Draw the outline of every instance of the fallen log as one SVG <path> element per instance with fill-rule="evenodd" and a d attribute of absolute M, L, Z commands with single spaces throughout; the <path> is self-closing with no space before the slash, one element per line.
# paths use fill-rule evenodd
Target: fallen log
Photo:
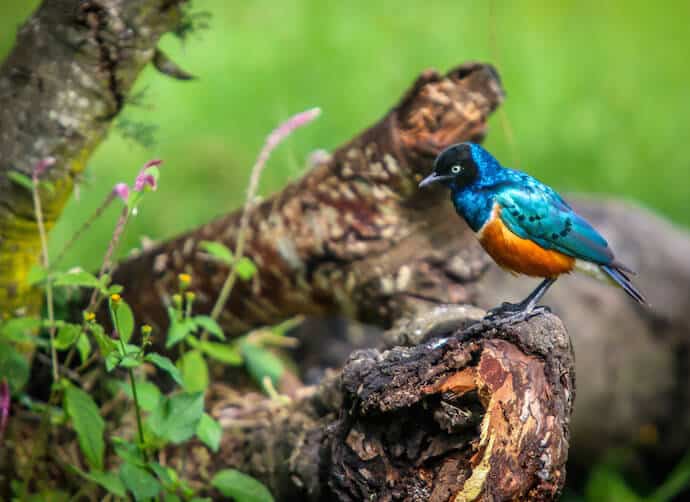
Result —
<path fill-rule="evenodd" d="M 340 148 L 296 182 L 251 209 L 245 252 L 256 264 L 259 272 L 253 280 L 236 284 L 221 320 L 228 333 L 240 334 L 255 326 L 273 324 L 298 314 L 316 315 L 341 314 L 387 327 L 403 315 L 413 314 L 420 306 L 448 302 L 471 302 L 474 297 L 474 283 L 488 262 L 484 255 L 466 244 L 475 237 L 458 221 L 441 190 L 419 191 L 416 185 L 443 147 L 461 140 L 481 141 L 486 132 L 488 116 L 504 98 L 497 72 L 489 65 L 470 62 L 442 75 L 430 70 L 423 73 L 396 106 L 376 124 Z M 199 245 L 202 240 L 214 240 L 235 248 L 240 212 L 235 212 L 163 244 L 157 245 L 118 265 L 113 281 L 124 286 L 127 300 L 144 321 L 160 326 L 168 324 L 163 300 L 177 288 L 177 273 L 191 273 L 199 310 L 209 311 L 227 274 L 227 267 L 210 258 Z"/>
<path fill-rule="evenodd" d="M 212 413 L 223 425 L 224 433 L 220 453 L 211 459 L 200 449 L 187 449 L 186 476 L 203 488 L 215 470 L 233 466 L 264 481 L 277 500 L 382 500 L 433 501 L 555 500 L 563 487 L 569 440 L 569 420 L 574 398 L 573 360 L 570 342 L 562 323 L 553 315 L 545 314 L 513 326 L 497 327 L 489 322 L 466 319 L 470 326 L 460 330 L 430 322 L 434 315 L 427 318 L 428 335 L 418 346 L 394 348 L 383 352 L 371 349 L 354 352 L 340 373 L 327 376 L 319 386 L 303 388 L 289 405 L 262 397 L 239 397 L 228 404 L 232 389 L 217 385 Z M 186 452 L 169 448 L 165 457 L 169 459 L 181 458 Z M 398 330 L 398 335 L 420 327 L 412 322 Z M 468 313 L 461 307 L 456 322 Z"/>

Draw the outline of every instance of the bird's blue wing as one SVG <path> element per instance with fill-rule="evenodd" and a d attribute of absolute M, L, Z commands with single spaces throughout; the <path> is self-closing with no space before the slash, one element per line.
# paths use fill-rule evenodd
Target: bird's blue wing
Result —
<path fill-rule="evenodd" d="M 613 260 L 613 255 L 606 240 L 585 220 L 580 216 L 554 191 L 533 178 L 526 176 L 518 182 L 505 183 L 497 187 L 495 200 L 501 208 L 500 216 L 504 224 L 519 237 L 530 239 L 546 249 L 553 249 L 573 257 L 600 264 L 610 264 Z"/>

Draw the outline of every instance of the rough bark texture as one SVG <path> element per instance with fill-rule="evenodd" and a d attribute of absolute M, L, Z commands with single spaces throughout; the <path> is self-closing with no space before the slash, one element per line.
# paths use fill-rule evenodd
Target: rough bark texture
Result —
<path fill-rule="evenodd" d="M 41 194 L 47 229 L 53 226 L 72 190 L 75 178 L 81 174 L 92 152 L 104 137 L 112 120 L 124 106 L 127 94 L 142 68 L 152 59 L 159 36 L 175 27 L 181 18 L 180 6 L 186 0 L 45 0 L 19 32 L 15 47 L 0 68 L 0 316 L 7 316 L 22 308 L 36 309 L 40 301 L 25 282 L 30 267 L 39 261 L 40 245 L 31 196 L 27 189 L 11 181 L 8 175 L 13 170 L 30 176 L 33 166 L 40 160 L 52 155 L 57 162 L 44 177 L 55 185 L 54 191 L 43 190 Z"/>
<path fill-rule="evenodd" d="M 428 172 L 436 154 L 444 147 L 461 140 L 481 140 L 486 132 L 487 118 L 504 97 L 496 71 L 488 65 L 470 63 L 442 75 L 432 71 L 424 72 L 401 100 L 382 120 L 334 152 L 331 159 L 313 168 L 303 178 L 252 209 L 246 251 L 260 270 L 254 281 L 236 284 L 222 319 L 228 332 L 238 334 L 258 325 L 275 323 L 297 314 L 319 315 L 336 313 L 385 325 L 423 304 L 442 302 L 471 302 L 474 297 L 473 285 L 488 261 L 475 247 L 470 255 L 464 251 L 472 237 L 447 205 L 447 195 L 440 190 L 420 191 L 416 188 L 421 175 Z M 234 248 L 239 218 L 237 211 L 120 264 L 113 281 L 124 285 L 126 299 L 153 324 L 165 324 L 162 296 L 177 289 L 177 274 L 184 271 L 192 273 L 201 309 L 209 309 L 228 271 L 198 248 L 201 240 L 217 240 Z"/>
<path fill-rule="evenodd" d="M 554 500 L 564 484 L 569 434 L 569 418 L 574 398 L 573 361 L 569 339 L 559 319 L 548 314 L 511 327 L 498 329 L 489 323 L 471 320 L 477 312 L 469 312 L 471 326 L 459 332 L 444 323 L 448 313 L 439 313 L 440 325 L 428 318 L 425 340 L 416 347 L 399 347 L 383 352 L 371 349 L 354 352 L 340 374 L 327 376 L 320 386 L 302 389 L 299 398 L 287 405 L 264 399 L 244 400 L 231 405 L 221 401 L 212 411 L 224 427 L 224 437 L 218 458 L 186 462 L 188 476 L 201 482 L 220 466 L 234 466 L 264 481 L 278 500 L 376 500 L 437 501 Z M 397 330 L 398 335 L 414 337 L 421 325 L 413 322 Z M 455 324 L 468 315 L 466 309 L 450 308 Z M 169 450 L 170 458 L 178 458 L 181 452 Z"/>

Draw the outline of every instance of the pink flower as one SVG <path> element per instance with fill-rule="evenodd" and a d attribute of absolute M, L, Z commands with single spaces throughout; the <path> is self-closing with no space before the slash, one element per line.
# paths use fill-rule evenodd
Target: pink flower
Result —
<path fill-rule="evenodd" d="M 3 378 L 0 384 L 0 441 L 2 438 L 8 422 L 10 410 L 10 405 L 11 399 L 9 386 L 6 378 Z"/>
<path fill-rule="evenodd" d="M 154 159 L 149 161 L 143 166 L 138 175 L 135 181 L 134 190 L 140 192 L 148 185 L 152 190 L 156 190 L 157 186 L 155 177 L 146 171 L 151 167 L 162 165 L 162 161 L 158 159 Z"/>
<path fill-rule="evenodd" d="M 50 156 L 42 159 L 37 162 L 34 167 L 33 174 L 34 179 L 38 179 L 46 172 L 48 168 L 55 164 L 56 160 L 54 157 Z"/>
<path fill-rule="evenodd" d="M 157 185 L 156 178 L 148 170 L 152 167 L 158 166 L 162 164 L 162 160 L 155 159 L 147 162 L 139 172 L 135 180 L 134 187 L 131 189 L 126 183 L 119 183 L 115 185 L 112 192 L 116 197 L 120 198 L 123 202 L 127 203 L 131 191 L 142 192 L 147 186 L 156 191 Z"/>
<path fill-rule="evenodd" d="M 128 199 L 130 191 L 129 186 L 124 183 L 117 183 L 113 189 L 113 194 L 119 198 L 126 203 Z"/>

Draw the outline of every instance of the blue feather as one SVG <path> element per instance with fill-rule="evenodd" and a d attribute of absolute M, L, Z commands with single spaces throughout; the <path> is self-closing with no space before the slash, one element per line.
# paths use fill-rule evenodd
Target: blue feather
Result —
<path fill-rule="evenodd" d="M 618 267 L 614 266 L 602 265 L 600 268 L 618 285 L 630 296 L 640 304 L 647 305 L 646 300 L 640 291 L 634 286 L 624 270 Z"/>

